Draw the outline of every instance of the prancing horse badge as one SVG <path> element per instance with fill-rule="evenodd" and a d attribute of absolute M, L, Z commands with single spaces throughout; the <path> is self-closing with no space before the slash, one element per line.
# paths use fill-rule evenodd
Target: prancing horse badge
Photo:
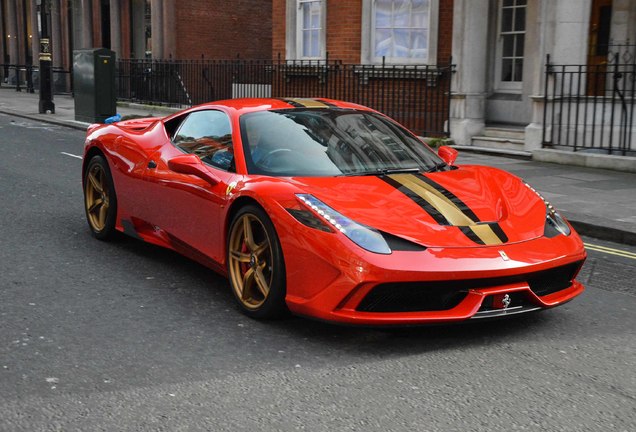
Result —
<path fill-rule="evenodd" d="M 501 251 L 498 251 L 501 257 L 504 261 L 509 261 L 509 258 L 505 252 L 500 250 Z"/>

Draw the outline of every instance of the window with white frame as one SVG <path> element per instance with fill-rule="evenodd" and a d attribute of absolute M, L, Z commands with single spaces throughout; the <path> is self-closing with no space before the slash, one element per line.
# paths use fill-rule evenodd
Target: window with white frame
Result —
<path fill-rule="evenodd" d="M 516 90 L 521 89 L 523 78 L 524 50 L 526 26 L 526 10 L 527 0 L 500 0 L 499 19 L 499 34 L 497 51 L 498 53 L 497 72 L 498 88 L 505 90 Z"/>
<path fill-rule="evenodd" d="M 325 45 L 326 5 L 326 0 L 287 0 L 287 23 L 286 30 L 287 40 L 286 47 L 288 59 L 306 59 L 310 60 L 317 59 L 324 59 L 326 50 Z"/>
<path fill-rule="evenodd" d="M 383 61 L 395 64 L 412 64 L 416 63 L 427 64 L 432 64 L 436 63 L 437 41 L 437 30 L 438 0 L 363 0 L 363 18 L 362 53 L 363 61 L 370 63 L 379 63 Z"/>

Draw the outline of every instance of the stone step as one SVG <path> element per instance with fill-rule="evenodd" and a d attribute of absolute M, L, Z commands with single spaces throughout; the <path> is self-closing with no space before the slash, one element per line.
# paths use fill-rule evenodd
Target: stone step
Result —
<path fill-rule="evenodd" d="M 514 158 L 528 160 L 532 159 L 532 153 L 527 151 L 519 150 L 501 149 L 486 147 L 482 147 L 467 145 L 453 145 L 452 147 L 456 149 L 461 152 L 470 152 L 474 153 L 487 154 L 497 156 L 513 157 Z"/>
<path fill-rule="evenodd" d="M 515 127 L 493 126 L 488 126 L 484 129 L 483 136 L 497 138 L 506 138 L 520 140 L 524 140 L 525 136 L 525 128 L 521 127 Z"/>
<path fill-rule="evenodd" d="M 472 146 L 490 148 L 503 149 L 523 151 L 525 143 L 523 139 L 505 138 L 494 137 L 484 136 L 473 136 L 471 142 Z"/>

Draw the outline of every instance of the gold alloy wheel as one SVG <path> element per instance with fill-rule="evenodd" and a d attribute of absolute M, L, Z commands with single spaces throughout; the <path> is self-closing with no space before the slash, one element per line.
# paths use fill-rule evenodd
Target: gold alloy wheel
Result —
<path fill-rule="evenodd" d="M 244 307 L 251 310 L 258 309 L 267 299 L 273 279 L 272 246 L 265 227 L 259 218 L 250 213 L 245 213 L 236 220 L 232 227 L 229 242 L 229 274 L 232 286 L 238 298 Z"/>
<path fill-rule="evenodd" d="M 85 204 L 89 222 L 93 230 L 97 232 L 104 230 L 108 214 L 109 202 L 109 197 L 106 173 L 103 167 L 98 164 L 94 164 L 89 170 L 85 184 Z"/>

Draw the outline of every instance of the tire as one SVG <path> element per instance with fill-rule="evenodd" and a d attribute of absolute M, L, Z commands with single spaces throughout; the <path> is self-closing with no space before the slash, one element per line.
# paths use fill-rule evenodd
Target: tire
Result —
<path fill-rule="evenodd" d="M 111 173 L 108 164 L 102 155 L 96 155 L 91 158 L 85 171 L 83 180 L 84 192 L 84 204 L 87 221 L 92 234 L 96 238 L 100 240 L 111 240 L 116 234 L 115 226 L 117 211 L 117 199 Z"/>
<path fill-rule="evenodd" d="M 252 318 L 261 319 L 277 319 L 286 315 L 287 309 L 285 301 L 286 287 L 285 267 L 282 251 L 278 237 L 270 219 L 263 209 L 254 205 L 247 205 L 239 210 L 234 216 L 230 225 L 227 238 L 226 256 L 228 269 L 228 277 L 232 291 L 243 313 Z"/>

